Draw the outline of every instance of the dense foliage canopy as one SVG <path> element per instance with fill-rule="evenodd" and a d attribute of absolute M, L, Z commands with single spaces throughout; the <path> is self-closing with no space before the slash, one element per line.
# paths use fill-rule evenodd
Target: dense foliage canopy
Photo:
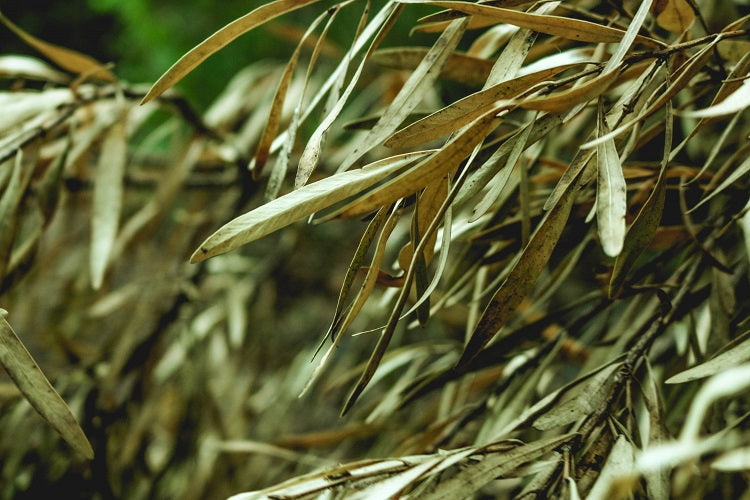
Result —
<path fill-rule="evenodd" d="M 0 54 L 0 362 L 8 375 L 0 380 L 0 495 L 22 499 L 52 492 L 74 498 L 307 498 L 618 497 L 671 498 L 735 497 L 748 488 L 750 387 L 750 128 L 750 42 L 745 4 L 696 0 L 595 1 L 451 0 L 348 1 L 276 0 L 244 13 L 179 57 L 152 85 L 130 84 L 115 65 L 47 40 L 2 14 L 3 26 L 39 56 Z M 247 34 L 260 41 L 229 61 L 233 74 L 220 74 L 223 91 L 195 98 L 205 64 Z M 118 3 L 90 2 L 135 25 L 147 2 Z M 292 40 L 284 60 L 274 59 L 286 46 L 269 37 Z"/>

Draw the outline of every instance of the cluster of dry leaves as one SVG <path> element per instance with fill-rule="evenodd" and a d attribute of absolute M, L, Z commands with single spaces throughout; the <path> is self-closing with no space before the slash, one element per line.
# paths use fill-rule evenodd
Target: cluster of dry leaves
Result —
<path fill-rule="evenodd" d="M 36 494 L 61 483 L 89 497 L 214 497 L 279 484 L 233 498 L 456 498 L 474 495 L 662 498 L 736 494 L 747 487 L 750 361 L 750 250 L 748 108 L 750 104 L 750 43 L 740 3 L 689 0 L 649 0 L 628 2 L 495 0 L 475 3 L 449 0 L 347 1 L 316 8 L 316 0 L 275 0 L 226 25 L 182 57 L 150 89 L 126 84 L 101 62 L 35 38 L 2 16 L 3 23 L 60 69 L 30 57 L 0 56 L 3 112 L 0 124 L 0 299 L 9 313 L 0 320 L 0 361 L 13 382 L 2 384 L 1 494 Z M 172 87 L 210 56 L 242 34 L 298 9 L 314 14 L 286 64 L 256 62 L 239 72 L 207 111 L 199 115 Z M 402 12 L 416 8 L 429 10 L 412 31 L 436 35 L 430 47 L 383 47 Z M 350 47 L 332 46 L 330 30 L 349 30 Z M 338 26 L 344 9 L 362 13 L 358 26 Z M 338 423 L 331 420 L 345 384 L 352 384 Z M 53 432 L 41 433 L 33 409 L 73 448 L 65 448 Z M 54 381 L 53 389 L 29 349 Z"/>

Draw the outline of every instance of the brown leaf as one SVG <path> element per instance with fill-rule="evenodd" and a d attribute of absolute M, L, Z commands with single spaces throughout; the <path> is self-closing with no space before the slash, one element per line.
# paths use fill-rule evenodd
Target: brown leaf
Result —
<path fill-rule="evenodd" d="M 679 34 L 683 33 L 692 26 L 696 16 L 695 12 L 688 1 L 684 0 L 655 0 L 652 9 L 652 11 L 659 26 L 668 31 Z"/>

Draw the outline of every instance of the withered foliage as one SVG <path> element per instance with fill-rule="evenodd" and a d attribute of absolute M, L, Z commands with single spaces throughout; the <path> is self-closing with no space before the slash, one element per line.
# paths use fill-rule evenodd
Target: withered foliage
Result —
<path fill-rule="evenodd" d="M 750 385 L 750 177 L 750 41 L 745 3 L 686 0 L 527 2 L 522 0 L 331 2 L 275 0 L 226 25 L 183 56 L 151 87 L 120 81 L 115 68 L 36 38 L 3 16 L 1 21 L 47 60 L 9 55 L 0 58 L 0 313 L 0 360 L 7 374 L 0 384 L 0 493 L 9 498 L 53 493 L 88 498 L 461 498 L 465 497 L 666 498 L 736 497 L 748 488 Z M 307 19 L 304 30 L 283 29 L 297 44 L 286 63 L 238 62 L 238 72 L 205 113 L 199 113 L 172 87 L 210 56 L 252 28 L 293 18 L 295 10 Z M 410 8 L 426 13 L 412 29 L 433 38 L 430 46 L 392 47 L 388 38 Z M 344 48 L 331 41 L 332 29 L 350 37 Z M 355 12 L 356 24 L 342 22 L 342 12 Z"/>

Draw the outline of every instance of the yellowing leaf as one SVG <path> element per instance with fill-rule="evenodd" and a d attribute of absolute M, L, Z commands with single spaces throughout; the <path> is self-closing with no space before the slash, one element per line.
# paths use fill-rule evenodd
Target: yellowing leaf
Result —
<path fill-rule="evenodd" d="M 93 450 L 86 437 L 69 408 L 47 379 L 3 315 L 0 318 L 0 362 L 10 377 L 32 406 L 63 438 L 72 447 L 88 459 L 92 459 L 94 455 Z"/>
<path fill-rule="evenodd" d="M 4 24 L 20 38 L 26 43 L 44 55 L 59 66 L 69 71 L 83 75 L 87 75 L 95 79 L 110 81 L 116 81 L 115 76 L 100 63 L 91 57 L 79 53 L 79 52 L 49 43 L 34 37 L 12 22 L 0 12 L 0 21 Z"/>
<path fill-rule="evenodd" d="M 387 158 L 360 169 L 341 173 L 304 186 L 255 209 L 230 221 L 203 242 L 191 257 L 191 262 L 195 263 L 216 255 L 222 254 L 261 237 L 345 199 L 382 180 L 397 171 L 405 165 L 424 156 L 433 151 L 420 151 Z"/>
<path fill-rule="evenodd" d="M 493 65 L 492 61 L 454 52 L 449 57 L 440 74 L 442 78 L 472 85 L 482 85 L 486 80 Z M 428 49 L 417 47 L 400 47 L 394 48 L 380 49 L 374 52 L 370 60 L 385 67 L 396 69 L 414 70 L 427 54 Z"/>
<path fill-rule="evenodd" d="M 688 1 L 684 0 L 655 0 L 653 7 L 653 11 L 657 24 L 665 30 L 675 33 L 680 34 L 686 31 L 693 23 L 696 17 L 695 12 Z"/>
<path fill-rule="evenodd" d="M 223 27 L 184 55 L 158 79 L 143 99 L 142 104 L 147 102 L 160 95 L 178 82 L 210 56 L 243 34 L 271 20 L 288 12 L 293 11 L 314 3 L 319 0 L 277 0 L 259 7 Z"/>

